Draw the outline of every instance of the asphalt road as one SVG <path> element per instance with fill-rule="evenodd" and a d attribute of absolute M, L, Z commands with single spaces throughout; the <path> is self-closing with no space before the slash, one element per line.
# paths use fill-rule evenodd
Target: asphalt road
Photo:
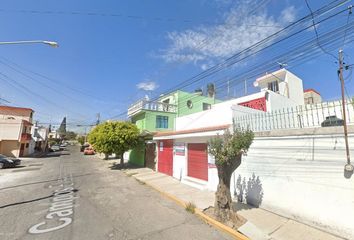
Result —
<path fill-rule="evenodd" d="M 109 168 L 110 163 L 99 159 L 93 156 L 84 156 L 78 152 L 78 147 L 73 147 L 68 151 L 59 156 L 24 160 L 25 167 L 13 169 L 0 170 L 0 240 L 27 239 L 45 240 L 92 239 L 186 239 L 232 239 L 204 223 L 194 215 L 187 212 L 182 208 L 147 186 L 140 183 L 120 171 Z"/>

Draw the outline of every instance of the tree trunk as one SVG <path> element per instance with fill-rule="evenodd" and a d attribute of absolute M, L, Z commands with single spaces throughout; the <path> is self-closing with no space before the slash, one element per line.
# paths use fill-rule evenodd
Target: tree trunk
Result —
<path fill-rule="evenodd" d="M 104 153 L 104 160 L 107 160 L 109 155 L 110 154 Z"/>
<path fill-rule="evenodd" d="M 222 164 L 217 164 L 218 175 L 219 181 L 216 193 L 215 194 L 215 206 L 214 204 L 215 211 L 215 215 L 220 222 L 226 222 L 235 217 L 231 194 L 230 189 L 230 183 L 232 174 L 237 168 L 241 163 L 241 154 L 234 159 L 226 162 Z"/>
<path fill-rule="evenodd" d="M 123 169 L 124 165 L 124 153 L 122 154 L 120 154 L 120 165 Z"/>

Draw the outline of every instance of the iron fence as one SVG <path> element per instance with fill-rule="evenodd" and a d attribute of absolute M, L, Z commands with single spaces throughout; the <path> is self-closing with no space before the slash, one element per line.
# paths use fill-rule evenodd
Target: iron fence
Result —
<path fill-rule="evenodd" d="M 261 113 L 243 115 L 236 112 L 234 114 L 234 121 L 237 128 L 244 129 L 249 129 L 255 132 L 268 131 L 275 129 L 287 129 L 302 128 L 332 126 L 338 126 L 343 125 L 343 112 L 342 101 L 336 100 L 338 101 L 324 102 L 316 104 L 291 107 L 286 108 L 269 112 L 259 112 Z M 354 103 L 349 100 L 345 102 L 345 107 L 347 124 L 354 124 Z"/>

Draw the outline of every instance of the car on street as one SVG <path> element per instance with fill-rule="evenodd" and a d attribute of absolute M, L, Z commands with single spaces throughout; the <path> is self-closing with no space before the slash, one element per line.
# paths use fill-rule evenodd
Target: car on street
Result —
<path fill-rule="evenodd" d="M 84 155 L 94 155 L 95 153 L 94 149 L 91 147 L 86 147 L 84 150 Z"/>
<path fill-rule="evenodd" d="M 59 144 L 55 144 L 51 146 L 50 149 L 50 150 L 54 152 L 62 150 L 61 149 Z"/>
<path fill-rule="evenodd" d="M 340 119 L 336 116 L 327 116 L 325 120 L 321 123 L 321 127 L 339 126 L 343 126 L 344 122 L 344 120 Z"/>
<path fill-rule="evenodd" d="M 0 154 L 0 169 L 5 168 L 12 167 L 16 167 L 16 166 L 21 164 L 21 160 L 16 158 L 10 157 L 8 157 L 4 155 Z"/>

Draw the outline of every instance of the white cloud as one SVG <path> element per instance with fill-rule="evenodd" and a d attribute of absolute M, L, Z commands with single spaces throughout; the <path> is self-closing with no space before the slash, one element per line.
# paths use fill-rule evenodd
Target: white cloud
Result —
<path fill-rule="evenodd" d="M 296 9 L 292 6 L 285 8 L 276 18 L 267 14 L 265 10 L 258 13 L 249 14 L 253 5 L 246 0 L 244 2 L 226 13 L 224 17 L 224 23 L 210 26 L 202 26 L 195 29 L 190 29 L 179 32 L 176 31 L 170 32 L 166 36 L 170 44 L 166 49 L 161 50 L 158 56 L 167 62 L 192 62 L 201 66 L 202 69 L 206 69 L 209 61 L 224 59 L 258 42 L 279 30 L 290 22 L 294 21 L 296 14 Z"/>
<path fill-rule="evenodd" d="M 147 91 L 152 91 L 158 88 L 159 86 L 155 83 L 157 82 L 149 81 L 147 82 L 142 82 L 136 85 L 137 88 L 140 89 Z"/>

